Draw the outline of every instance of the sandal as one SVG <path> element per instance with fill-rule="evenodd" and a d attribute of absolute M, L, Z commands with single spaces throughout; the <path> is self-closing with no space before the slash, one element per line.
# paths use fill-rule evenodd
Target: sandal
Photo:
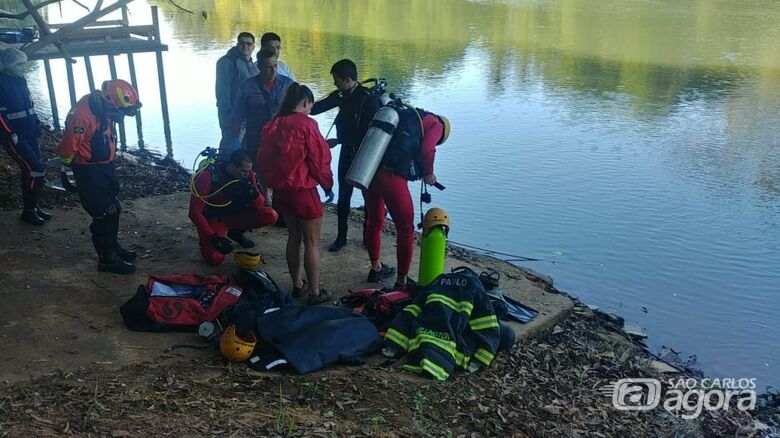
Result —
<path fill-rule="evenodd" d="M 332 300 L 333 298 L 331 293 L 325 289 L 321 288 L 319 295 L 313 295 L 309 293 L 306 304 L 309 305 L 316 305 L 326 303 Z"/>
<path fill-rule="evenodd" d="M 307 284 L 305 280 L 303 280 L 302 285 L 301 287 L 296 287 L 294 286 L 292 290 L 292 297 L 294 298 L 298 298 L 302 296 L 307 287 Z"/>

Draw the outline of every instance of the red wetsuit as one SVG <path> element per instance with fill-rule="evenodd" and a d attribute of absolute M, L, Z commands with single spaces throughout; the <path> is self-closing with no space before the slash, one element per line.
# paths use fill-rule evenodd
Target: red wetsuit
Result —
<path fill-rule="evenodd" d="M 380 167 L 368 189 L 364 193 L 366 208 L 366 223 L 365 242 L 371 261 L 380 259 L 381 241 L 381 230 L 384 224 L 386 206 L 397 229 L 397 272 L 401 275 L 408 275 L 413 255 L 414 229 L 414 210 L 413 203 L 406 179 Z M 422 119 L 424 134 L 421 144 L 419 161 L 424 175 L 433 174 L 434 168 L 435 147 L 443 132 L 443 125 L 435 115 L 428 114 Z"/>
<path fill-rule="evenodd" d="M 211 236 L 215 234 L 224 237 L 228 230 L 234 229 L 242 232 L 271 225 L 277 220 L 278 216 L 276 212 L 269 207 L 265 207 L 265 198 L 258 187 L 255 174 L 251 171 L 249 181 L 231 182 L 236 180 L 225 172 L 223 163 L 218 163 L 202 171 L 195 180 L 195 187 L 200 197 L 193 194 L 190 200 L 189 217 L 198 230 L 201 253 L 205 261 L 211 265 L 219 265 L 225 258 L 210 241 Z M 225 185 L 222 191 L 215 195 L 202 199 Z M 253 192 L 247 196 L 247 191 Z M 221 208 L 217 206 L 227 204 Z"/>

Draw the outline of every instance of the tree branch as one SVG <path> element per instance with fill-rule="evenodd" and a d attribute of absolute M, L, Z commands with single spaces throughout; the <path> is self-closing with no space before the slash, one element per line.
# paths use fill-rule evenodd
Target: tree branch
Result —
<path fill-rule="evenodd" d="M 50 4 L 60 2 L 63 0 L 47 0 L 43 2 L 24 12 L 16 13 L 0 9 L 0 18 L 22 20 L 32 13 L 32 11 L 42 8 Z"/>

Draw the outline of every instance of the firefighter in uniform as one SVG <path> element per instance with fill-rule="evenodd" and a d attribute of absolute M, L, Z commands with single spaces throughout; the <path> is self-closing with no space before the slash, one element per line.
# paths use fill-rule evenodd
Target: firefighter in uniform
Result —
<path fill-rule="evenodd" d="M 3 67 L 0 77 L 0 142 L 21 169 L 21 187 L 23 206 L 21 221 L 34 225 L 43 225 L 52 215 L 44 211 L 38 206 L 38 194 L 44 182 L 45 165 L 41 162 L 38 141 L 40 126 L 23 72 L 24 65 L 27 60 L 26 54 L 15 48 L 6 48 L 0 55 L 0 61 Z"/>
<path fill-rule="evenodd" d="M 96 90 L 81 98 L 67 116 L 64 136 L 58 148 L 58 153 L 63 164 L 72 166 L 82 206 L 92 218 L 90 228 L 93 244 L 98 256 L 98 271 L 120 274 L 130 274 L 134 272 L 136 254 L 121 247 L 117 240 L 121 207 L 118 197 L 119 183 L 114 164 L 116 145 L 115 123 L 122 121 L 125 116 L 134 116 L 141 105 L 136 90 L 126 81 L 118 79 L 103 82 L 101 90 Z"/>

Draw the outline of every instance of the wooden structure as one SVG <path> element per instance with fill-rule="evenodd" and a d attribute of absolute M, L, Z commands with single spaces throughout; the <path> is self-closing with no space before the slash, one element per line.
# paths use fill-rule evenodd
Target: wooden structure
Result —
<path fill-rule="evenodd" d="M 83 60 L 90 91 L 101 85 L 95 84 L 91 61 L 92 57 L 107 56 L 111 78 L 117 78 L 115 57 L 126 55 L 129 69 L 130 82 L 138 90 L 138 86 L 134 58 L 134 53 L 155 52 L 165 138 L 168 154 L 172 156 L 172 143 L 162 53 L 169 49 L 161 41 L 157 6 L 151 6 L 152 23 L 147 25 L 129 25 L 127 4 L 134 0 L 119 0 L 107 6 L 103 6 L 103 0 L 98 0 L 92 10 L 81 18 L 71 23 L 63 24 L 49 24 L 39 15 L 38 10 L 53 1 L 49 0 L 34 6 L 31 0 L 20 0 L 27 11 L 16 15 L 23 18 L 28 15 L 36 22 L 40 35 L 39 40 L 20 48 L 28 55 L 28 60 L 43 60 L 55 129 L 60 129 L 60 123 L 50 61 L 54 59 L 64 59 L 71 107 L 75 105 L 78 97 L 75 89 L 74 66 L 79 58 Z M 139 111 L 135 118 L 139 147 L 144 148 L 141 112 Z M 121 20 L 99 20 L 99 19 L 117 10 L 121 10 Z M 122 149 L 126 148 L 125 124 L 120 124 L 120 142 Z"/>

